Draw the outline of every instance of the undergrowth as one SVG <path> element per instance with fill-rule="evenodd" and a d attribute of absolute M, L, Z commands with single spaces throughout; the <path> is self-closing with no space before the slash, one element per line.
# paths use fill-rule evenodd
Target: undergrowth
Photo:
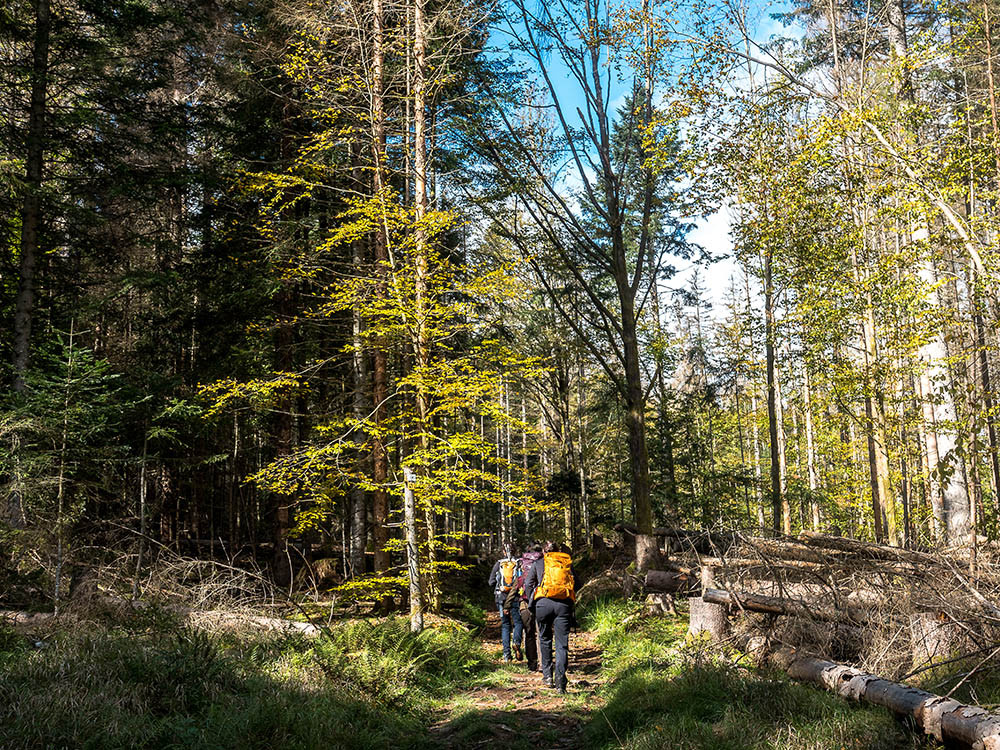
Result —
<path fill-rule="evenodd" d="M 345 748 L 422 747 L 426 739 L 424 723 L 429 704 L 476 680 L 490 665 L 475 639 L 460 626 L 431 628 L 418 635 L 411 634 L 404 619 L 377 622 L 352 622 L 333 628 L 331 635 L 313 639 L 262 633 L 213 635 L 185 627 L 137 628 L 127 623 L 106 624 L 84 623 L 47 634 L 41 642 L 6 629 L 0 635 L 0 748 L 66 747 L 81 748 Z"/>
<path fill-rule="evenodd" d="M 613 600 L 599 600 L 580 615 L 583 625 L 594 630 L 604 651 L 603 663 L 608 682 L 603 691 L 604 707 L 594 712 L 584 734 L 587 748 L 706 750 L 896 750 L 932 747 L 884 710 L 856 706 L 812 687 L 793 683 L 782 674 L 740 665 L 735 657 L 723 656 L 700 641 L 685 639 L 686 618 L 637 618 L 624 622 L 636 606 Z"/>

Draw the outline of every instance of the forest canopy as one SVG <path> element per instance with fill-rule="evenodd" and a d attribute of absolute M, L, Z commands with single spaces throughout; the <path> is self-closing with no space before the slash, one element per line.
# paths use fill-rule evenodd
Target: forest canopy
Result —
<path fill-rule="evenodd" d="M 260 564 L 282 586 L 317 559 L 332 560 L 334 581 L 358 598 L 401 593 L 407 584 L 406 549 L 414 556 L 429 609 L 438 607 L 438 577 L 461 557 L 534 538 L 555 538 L 578 550 L 625 522 L 647 537 L 655 527 L 819 531 L 905 547 L 972 545 L 1000 534 L 996 376 L 1000 145 L 994 72 L 995 0 L 789 3 L 421 0 L 299 1 L 13 0 L 0 9 L 0 309 L 6 334 L 0 341 L 0 536 L 5 566 L 31 578 L 58 609 L 80 564 L 125 559 L 137 585 L 159 551 Z"/>

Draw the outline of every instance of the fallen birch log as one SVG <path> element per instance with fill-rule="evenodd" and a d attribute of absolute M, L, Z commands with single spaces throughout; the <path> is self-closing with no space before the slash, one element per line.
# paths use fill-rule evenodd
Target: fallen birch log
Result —
<path fill-rule="evenodd" d="M 795 680 L 814 683 L 843 697 L 889 709 L 898 714 L 911 717 L 924 732 L 941 742 L 956 741 L 964 743 L 974 750 L 1000 750 L 1000 717 L 981 708 L 969 706 L 947 698 L 900 683 L 893 682 L 851 667 L 799 654 L 793 649 L 781 649 L 771 659 Z"/>
<path fill-rule="evenodd" d="M 201 611 L 191 610 L 188 614 L 189 619 L 202 626 L 220 625 L 233 627 L 250 626 L 266 630 L 287 633 L 299 633 L 305 636 L 312 637 L 318 636 L 323 632 L 321 628 L 311 623 L 285 619 L 214 610 Z"/>

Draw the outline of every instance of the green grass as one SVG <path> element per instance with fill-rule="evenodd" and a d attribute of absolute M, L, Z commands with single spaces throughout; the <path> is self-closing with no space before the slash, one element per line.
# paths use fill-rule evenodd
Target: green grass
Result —
<path fill-rule="evenodd" d="M 782 674 L 746 668 L 705 648 L 705 643 L 685 641 L 686 618 L 649 618 L 621 624 L 630 611 L 628 604 L 606 600 L 597 602 L 580 615 L 583 623 L 596 631 L 604 652 L 604 670 L 610 681 L 603 691 L 604 707 L 594 713 L 585 730 L 587 748 L 707 750 L 870 750 L 932 747 L 883 710 L 856 706 L 812 687 L 791 682 Z"/>
<path fill-rule="evenodd" d="M 311 639 L 262 634 L 214 636 L 191 629 L 158 628 L 139 631 L 134 626 L 83 625 L 53 633 L 41 649 L 6 629 L 0 636 L 0 747 L 7 748 L 274 748 L 413 748 L 425 746 L 428 704 L 479 679 L 491 666 L 477 642 L 461 627 L 432 628 L 414 637 L 403 620 L 389 620 L 380 624 L 352 623 L 336 628 L 330 637 Z"/>

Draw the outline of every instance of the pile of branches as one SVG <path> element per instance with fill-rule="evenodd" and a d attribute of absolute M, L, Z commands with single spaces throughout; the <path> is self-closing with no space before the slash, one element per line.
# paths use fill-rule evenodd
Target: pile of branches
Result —
<path fill-rule="evenodd" d="M 794 647 L 825 658 L 852 663 L 869 672 L 902 679 L 946 661 L 965 671 L 1000 668 L 1000 566 L 996 550 L 981 546 L 972 560 L 967 550 L 924 552 L 873 544 L 846 538 L 806 532 L 794 538 L 765 538 L 742 533 L 732 535 L 732 543 L 714 545 L 709 555 L 691 547 L 670 559 L 668 574 L 684 579 L 690 594 L 727 607 L 736 614 L 736 634 L 744 640 L 765 638 L 773 644 Z M 701 587 L 701 569 L 709 568 L 715 580 Z"/>

